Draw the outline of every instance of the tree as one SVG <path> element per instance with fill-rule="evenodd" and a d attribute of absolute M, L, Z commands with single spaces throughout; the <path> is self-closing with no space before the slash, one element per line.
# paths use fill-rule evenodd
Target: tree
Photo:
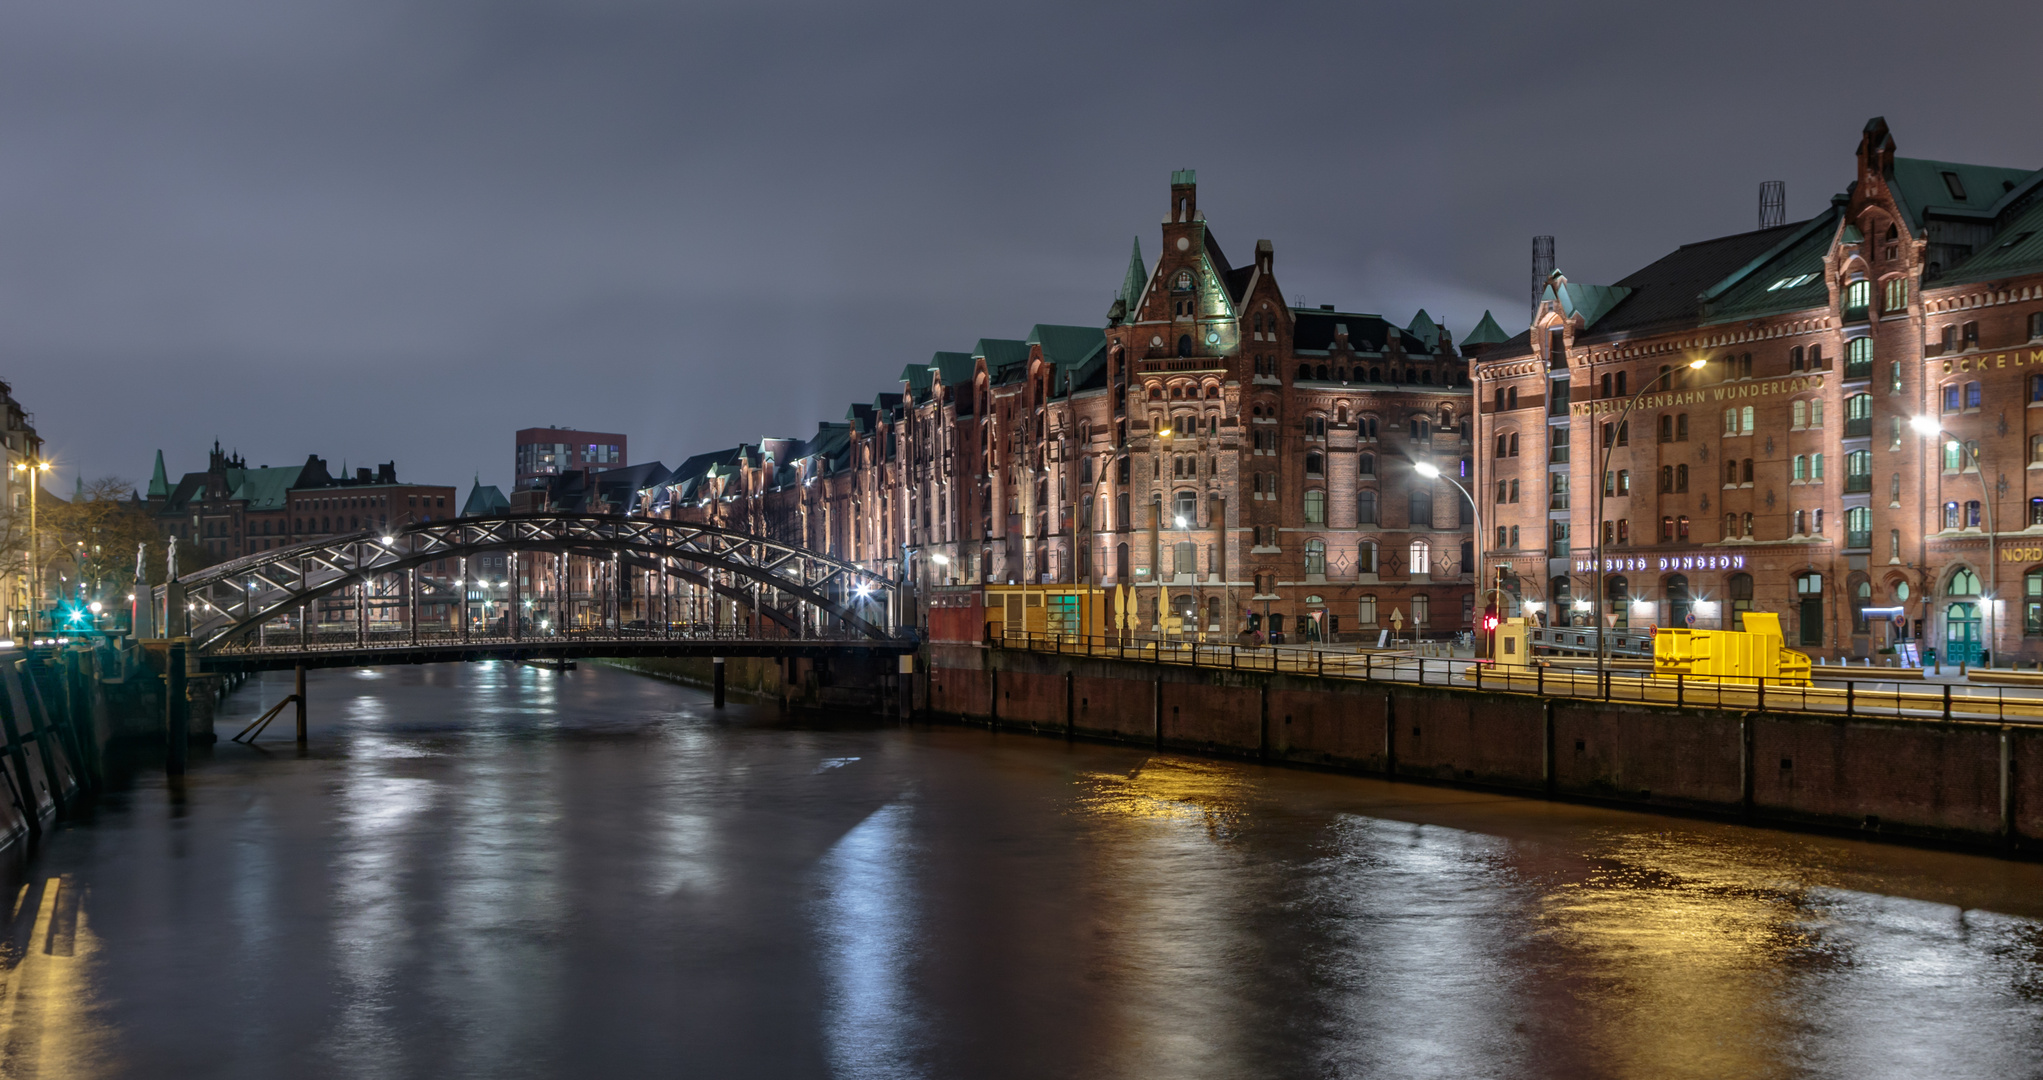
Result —
<path fill-rule="evenodd" d="M 64 574 L 66 599 L 100 600 L 112 608 L 124 603 L 135 587 L 136 546 L 144 547 L 147 581 L 156 584 L 165 580 L 167 544 L 147 506 L 134 498 L 132 482 L 111 475 L 84 484 L 82 495 L 67 504 L 54 499 L 40 508 L 41 545 L 46 573 Z M 179 567 L 181 575 L 211 562 L 200 545 L 180 546 Z"/>

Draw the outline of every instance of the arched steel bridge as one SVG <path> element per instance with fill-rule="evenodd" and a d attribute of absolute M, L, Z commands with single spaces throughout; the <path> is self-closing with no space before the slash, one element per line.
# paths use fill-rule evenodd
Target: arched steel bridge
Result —
<path fill-rule="evenodd" d="M 192 648 L 207 670 L 350 666 L 488 659 L 549 659 L 646 655 L 789 656 L 913 651 L 915 636 L 897 631 L 897 583 L 855 565 L 762 537 L 704 525 L 617 516 L 516 514 L 419 523 L 392 530 L 323 537 L 217 564 L 153 590 L 158 612 L 183 613 Z M 495 582 L 474 578 L 470 564 L 490 554 L 504 556 L 510 570 Z"/>

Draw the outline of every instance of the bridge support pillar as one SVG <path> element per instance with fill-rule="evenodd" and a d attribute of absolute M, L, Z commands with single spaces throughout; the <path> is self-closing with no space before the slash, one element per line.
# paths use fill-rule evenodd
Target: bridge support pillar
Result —
<path fill-rule="evenodd" d="M 304 747 L 308 744 L 307 723 L 306 673 L 304 665 L 300 664 L 295 667 L 295 731 L 297 746 Z"/>
<path fill-rule="evenodd" d="M 166 770 L 168 775 L 179 776 L 186 773 L 190 719 L 186 672 L 187 658 L 187 642 L 181 638 L 170 641 L 167 653 L 165 677 Z"/>
<path fill-rule="evenodd" d="M 724 656 L 712 657 L 713 675 L 713 707 L 720 709 L 725 706 L 725 677 L 726 665 Z"/>

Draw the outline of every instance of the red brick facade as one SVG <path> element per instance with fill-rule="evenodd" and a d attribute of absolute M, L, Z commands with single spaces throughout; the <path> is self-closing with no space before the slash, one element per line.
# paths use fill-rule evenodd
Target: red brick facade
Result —
<path fill-rule="evenodd" d="M 860 405 L 809 440 L 767 440 L 690 460 L 653 504 L 656 511 L 779 536 L 928 585 L 1027 582 L 1134 585 L 1142 633 L 1157 625 L 1159 607 L 1209 636 L 1230 637 L 1249 625 L 1278 627 L 1288 640 L 1371 638 L 1394 622 L 1438 636 L 1470 628 L 1474 565 L 1473 508 L 1448 479 L 1427 482 L 1411 470 L 1419 459 L 1468 484 L 1472 430 L 1467 366 L 1447 334 L 1422 313 L 1405 329 L 1374 315 L 1292 307 L 1276 283 L 1272 244 L 1258 241 L 1251 264 L 1231 265 L 1208 229 L 1190 172 L 1174 177 L 1161 257 L 1152 267 L 1136 256 L 1104 329 L 1040 325 L 1024 340 L 982 339 L 971 352 L 943 353 L 904 372 L 902 390 Z"/>
<path fill-rule="evenodd" d="M 1611 287 L 1581 286 L 1556 273 L 1527 335 L 1488 351 L 1477 366 L 1481 494 L 1499 561 L 1512 569 L 1518 596 L 1583 622 L 1602 566 L 1605 623 L 1728 625 L 1741 608 L 1781 612 L 1792 644 L 1821 657 L 1870 657 L 1906 634 L 1950 657 L 2043 659 L 2043 377 L 2043 299 L 2043 173 L 1897 158 L 1884 121 L 1867 125 L 1850 189 L 1812 220 L 1687 246 Z M 1886 617 L 1863 618 L 1863 608 L 1905 608 L 1899 629 Z M 1599 486 L 1597 458 L 1607 447 L 1609 467 Z M 1620 427 L 1624 407 L 1653 384 Z"/>

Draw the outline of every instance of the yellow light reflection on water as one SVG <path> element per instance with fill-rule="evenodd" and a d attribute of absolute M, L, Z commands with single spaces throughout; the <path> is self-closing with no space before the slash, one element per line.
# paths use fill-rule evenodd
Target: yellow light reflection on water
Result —
<path fill-rule="evenodd" d="M 83 891 L 62 877 L 51 877 L 39 888 L 25 884 L 15 902 L 6 959 L 9 965 L 0 984 L 0 1074 L 9 1077 L 87 1077 L 108 1072 L 107 1034 L 96 1016 L 90 978 L 91 961 L 98 945 L 88 926 Z M 23 917 L 31 919 L 25 938 L 21 933 Z"/>

